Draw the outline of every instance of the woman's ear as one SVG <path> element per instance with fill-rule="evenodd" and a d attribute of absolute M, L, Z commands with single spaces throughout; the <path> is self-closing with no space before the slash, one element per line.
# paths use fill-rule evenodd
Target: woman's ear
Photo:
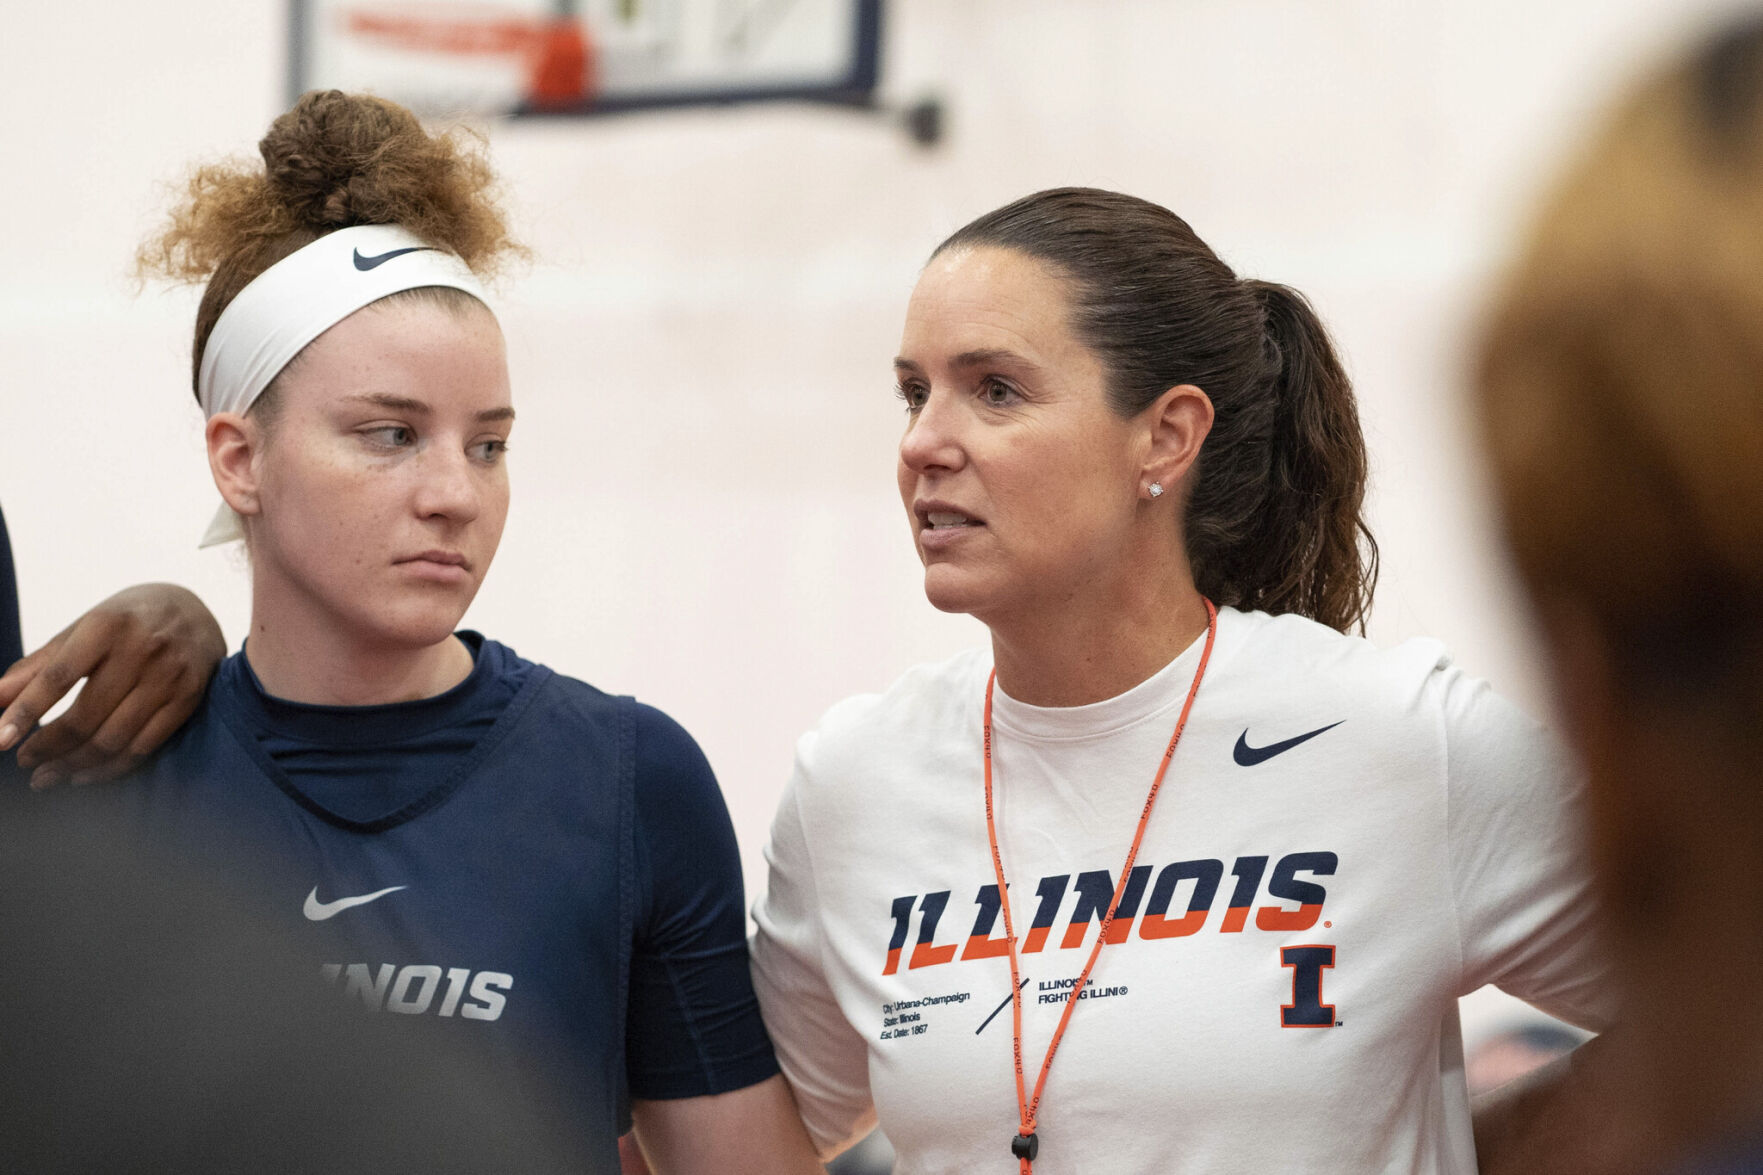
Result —
<path fill-rule="evenodd" d="M 1148 431 L 1148 445 L 1140 481 L 1142 494 L 1150 484 L 1157 484 L 1164 493 L 1176 489 L 1189 472 L 1213 423 L 1214 411 L 1209 397 L 1196 385 L 1184 384 L 1171 387 L 1143 411 L 1142 418 Z"/>
<path fill-rule="evenodd" d="M 262 434 L 256 423 L 237 413 L 223 412 L 210 417 L 204 429 L 210 469 L 216 486 L 226 503 L 240 516 L 249 516 L 259 512 L 259 490 L 255 460 L 261 447 Z"/>

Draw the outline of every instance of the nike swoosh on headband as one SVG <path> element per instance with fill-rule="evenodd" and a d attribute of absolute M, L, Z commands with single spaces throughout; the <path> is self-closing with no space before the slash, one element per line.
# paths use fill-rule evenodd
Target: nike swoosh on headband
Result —
<path fill-rule="evenodd" d="M 1328 731 L 1341 724 L 1342 720 L 1293 738 L 1260 747 L 1251 747 L 1247 742 L 1247 729 L 1238 737 L 1233 753 L 1234 761 L 1240 766 L 1247 767 L 1257 765 Z"/>
<path fill-rule="evenodd" d="M 370 257 L 362 255 L 358 248 L 353 251 L 353 264 L 358 271 L 367 272 L 398 256 L 419 251 L 436 251 L 430 246 L 415 246 L 395 249 Z"/>
<path fill-rule="evenodd" d="M 316 887 L 308 894 L 303 907 L 303 913 L 308 920 L 317 921 L 326 920 L 343 911 L 369 903 L 389 894 L 408 887 L 405 886 L 393 886 L 369 894 L 340 898 L 330 902 L 322 902 L 318 900 Z"/>

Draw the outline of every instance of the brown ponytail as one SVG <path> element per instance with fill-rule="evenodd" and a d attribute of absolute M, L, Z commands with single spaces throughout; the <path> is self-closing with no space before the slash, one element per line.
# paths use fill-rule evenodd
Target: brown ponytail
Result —
<path fill-rule="evenodd" d="M 1274 357 L 1273 397 L 1277 407 L 1272 443 L 1270 486 L 1261 512 L 1249 520 L 1251 530 L 1222 545 L 1220 563 L 1232 552 L 1247 565 L 1236 582 L 1262 593 L 1254 606 L 1272 612 L 1294 611 L 1343 630 L 1356 624 L 1362 631 L 1370 608 L 1378 570 L 1378 548 L 1362 512 L 1369 470 L 1353 389 L 1325 329 L 1311 304 L 1300 292 L 1280 284 L 1251 280 L 1244 282 L 1264 304 L 1268 343 Z"/>
<path fill-rule="evenodd" d="M 248 283 L 276 262 L 331 231 L 355 225 L 398 224 L 420 237 L 457 254 L 480 275 L 492 272 L 502 257 L 523 251 L 509 239 L 503 214 L 495 202 L 495 177 L 477 145 L 455 134 L 429 135 L 411 112 L 391 101 L 333 91 L 311 91 L 275 121 L 259 145 L 262 167 L 241 160 L 201 167 L 189 178 L 185 199 L 172 211 L 170 225 L 140 248 L 136 259 L 139 273 L 208 284 L 198 310 L 193 348 L 192 383 L 209 335 L 223 310 Z"/>
<path fill-rule="evenodd" d="M 1353 392 L 1326 332 L 1308 301 L 1290 287 L 1238 278 L 1180 217 L 1148 201 L 1097 189 L 1069 188 L 1039 192 L 979 218 L 950 236 L 936 251 L 977 247 L 1009 248 L 1052 264 L 1070 280 L 1074 328 L 1108 366 L 1110 403 L 1121 416 L 1134 415 L 1176 384 L 1196 384 L 1213 402 L 1215 421 L 1196 466 L 1185 518 L 1187 550 L 1199 590 L 1221 605 L 1303 615 L 1343 631 L 1366 622 L 1377 574 L 1377 547 L 1363 516 L 1367 461 Z"/>

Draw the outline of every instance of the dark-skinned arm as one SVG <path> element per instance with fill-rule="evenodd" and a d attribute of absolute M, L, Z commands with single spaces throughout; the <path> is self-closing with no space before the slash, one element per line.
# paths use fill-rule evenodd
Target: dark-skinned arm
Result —
<path fill-rule="evenodd" d="M 8 668 L 0 680 L 0 754 L 16 746 L 19 768 L 31 773 L 31 786 L 42 789 L 66 781 L 85 783 L 113 779 L 141 761 L 175 732 L 193 713 L 227 646 L 217 621 L 197 596 L 182 587 L 162 583 L 133 586 L 105 599 L 41 647 Z M 64 715 L 32 732 L 41 717 L 83 680 L 86 685 Z"/>

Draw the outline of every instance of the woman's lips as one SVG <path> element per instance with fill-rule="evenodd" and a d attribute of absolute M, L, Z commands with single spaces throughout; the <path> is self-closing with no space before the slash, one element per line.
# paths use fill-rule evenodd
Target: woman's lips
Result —
<path fill-rule="evenodd" d="M 942 503 L 927 503 L 915 506 L 915 513 L 920 522 L 919 541 L 926 552 L 950 550 L 986 525 L 965 512 Z"/>
<path fill-rule="evenodd" d="M 470 577 L 468 564 L 463 556 L 454 552 L 430 551 L 409 558 L 397 561 L 396 565 L 418 578 L 441 583 L 455 583 L 467 581 Z"/>

